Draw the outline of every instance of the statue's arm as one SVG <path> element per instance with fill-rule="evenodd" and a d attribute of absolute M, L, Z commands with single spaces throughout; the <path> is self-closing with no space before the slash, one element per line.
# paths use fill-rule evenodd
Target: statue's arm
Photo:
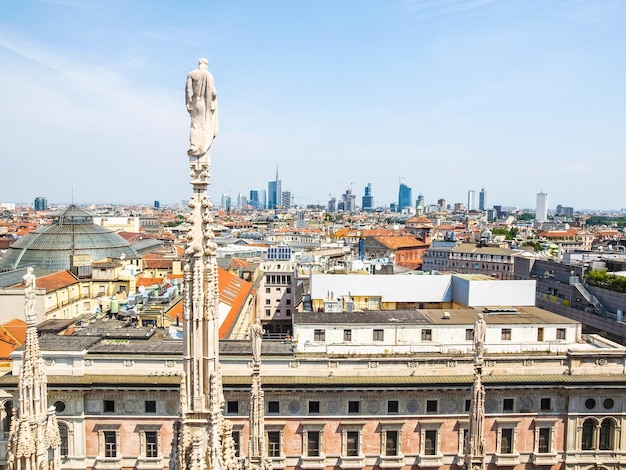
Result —
<path fill-rule="evenodd" d="M 192 84 L 192 80 L 191 76 L 188 76 L 185 88 L 185 97 L 186 107 L 189 113 L 192 109 L 191 106 L 191 101 L 193 90 Z"/>

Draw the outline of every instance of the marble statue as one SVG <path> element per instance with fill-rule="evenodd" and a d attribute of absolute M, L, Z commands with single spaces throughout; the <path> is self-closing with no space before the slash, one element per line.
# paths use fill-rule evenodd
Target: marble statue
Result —
<path fill-rule="evenodd" d="M 25 297 L 24 311 L 25 313 L 27 324 L 35 323 L 36 317 L 35 307 L 36 297 L 36 277 L 33 273 L 33 267 L 27 267 L 27 273 L 23 277 L 23 283 L 25 287 L 24 293 Z"/>
<path fill-rule="evenodd" d="M 486 335 L 486 323 L 483 318 L 483 314 L 479 312 L 478 318 L 474 325 L 474 347 L 477 352 L 479 357 L 482 357 L 484 348 L 484 344 Z"/>
<path fill-rule="evenodd" d="M 190 72 L 187 77 L 185 93 L 186 99 L 186 106 L 191 118 L 189 156 L 201 157 L 206 154 L 218 132 L 218 120 L 217 97 L 216 91 L 214 85 L 213 77 L 208 70 L 208 59 L 200 58 L 198 68 Z"/>
<path fill-rule="evenodd" d="M 262 328 L 260 319 L 256 319 L 256 322 L 252 325 L 251 330 L 251 337 L 252 351 L 253 357 L 255 362 L 260 362 L 261 350 L 262 337 L 265 332 L 266 331 Z"/>

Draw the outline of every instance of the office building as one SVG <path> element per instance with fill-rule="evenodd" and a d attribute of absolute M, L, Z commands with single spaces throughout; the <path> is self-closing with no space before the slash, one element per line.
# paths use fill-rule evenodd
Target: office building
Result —
<path fill-rule="evenodd" d="M 362 198 L 362 210 L 367 211 L 373 210 L 373 197 L 371 191 L 371 183 L 368 183 L 366 187 L 365 188 L 365 192 L 363 197 Z"/>
<path fill-rule="evenodd" d="M 278 176 L 278 168 L 277 166 L 275 180 L 268 183 L 268 200 L 267 209 L 276 209 L 281 207 L 282 201 L 282 191 L 281 182 Z"/>
<path fill-rule="evenodd" d="M 404 208 L 412 206 L 412 189 L 407 185 L 401 182 L 399 186 L 398 205 L 398 212 L 401 212 Z"/>
<path fill-rule="evenodd" d="M 230 210 L 231 206 L 231 197 L 226 194 L 222 194 L 221 199 L 221 208 L 225 210 Z"/>
<path fill-rule="evenodd" d="M 36 197 L 34 201 L 34 209 L 38 211 L 41 210 L 48 210 L 48 203 L 46 198 L 44 197 Z"/>
<path fill-rule="evenodd" d="M 281 197 L 281 202 L 282 208 L 287 209 L 291 208 L 293 204 L 293 198 L 291 192 L 292 191 L 286 190 L 288 191 L 283 191 Z"/>
<path fill-rule="evenodd" d="M 484 211 L 487 209 L 487 193 L 484 187 L 480 190 L 479 197 L 479 210 Z"/>
<path fill-rule="evenodd" d="M 266 205 L 267 195 L 266 190 L 261 189 L 259 190 L 251 190 L 249 200 L 250 205 L 256 209 L 265 209 Z"/>
<path fill-rule="evenodd" d="M 468 196 L 467 209 L 468 211 L 475 210 L 476 208 L 476 198 L 475 191 L 473 190 L 468 190 Z"/>
<path fill-rule="evenodd" d="M 564 217 L 567 219 L 572 219 L 574 215 L 574 211 L 573 207 L 569 207 L 563 206 L 559 204 L 556 208 L 556 215 L 559 216 Z"/>
<path fill-rule="evenodd" d="M 419 207 L 424 208 L 425 204 L 425 200 L 423 195 L 421 193 L 417 198 L 416 203 L 416 207 Z"/>
<path fill-rule="evenodd" d="M 548 220 L 547 214 L 548 202 L 548 194 L 544 192 L 537 193 L 537 199 L 535 220 L 538 222 L 544 222 Z"/>

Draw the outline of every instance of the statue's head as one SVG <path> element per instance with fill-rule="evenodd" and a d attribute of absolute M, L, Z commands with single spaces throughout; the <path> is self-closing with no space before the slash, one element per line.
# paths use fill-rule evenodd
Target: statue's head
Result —
<path fill-rule="evenodd" d="M 199 59 L 198 68 L 204 68 L 204 69 L 208 68 L 208 60 L 205 58 L 201 58 Z"/>

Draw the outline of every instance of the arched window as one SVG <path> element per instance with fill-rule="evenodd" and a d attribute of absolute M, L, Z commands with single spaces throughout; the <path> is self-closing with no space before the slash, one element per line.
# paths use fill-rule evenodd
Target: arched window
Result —
<path fill-rule="evenodd" d="M 609 418 L 603 420 L 600 427 L 599 438 L 599 450 L 614 450 L 615 434 L 615 424 L 613 420 Z"/>
<path fill-rule="evenodd" d="M 13 405 L 12 400 L 8 399 L 2 405 L 0 411 L 0 431 L 8 437 L 8 433 L 10 429 L 11 420 L 13 411 Z"/>
<path fill-rule="evenodd" d="M 68 456 L 69 450 L 68 426 L 64 423 L 59 423 L 60 443 L 60 455 L 64 457 Z"/>
<path fill-rule="evenodd" d="M 594 438 L 596 422 L 592 419 L 588 419 L 584 421 L 582 428 L 582 450 L 594 450 Z"/>

